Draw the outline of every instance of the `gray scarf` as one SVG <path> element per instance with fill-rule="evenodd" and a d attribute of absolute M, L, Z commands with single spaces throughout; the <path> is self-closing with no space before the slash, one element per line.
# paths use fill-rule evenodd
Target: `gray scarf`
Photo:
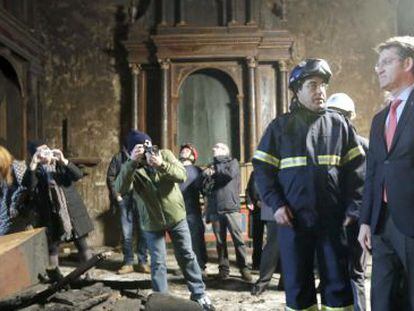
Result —
<path fill-rule="evenodd" d="M 60 240 L 64 241 L 68 241 L 73 239 L 73 226 L 70 217 L 68 209 L 67 201 L 65 193 L 62 187 L 57 184 L 54 178 L 54 174 L 56 171 L 56 163 L 46 165 L 42 165 L 42 169 L 46 175 L 48 183 L 49 199 L 52 204 L 53 212 L 57 214 L 59 219 L 60 233 Z"/>

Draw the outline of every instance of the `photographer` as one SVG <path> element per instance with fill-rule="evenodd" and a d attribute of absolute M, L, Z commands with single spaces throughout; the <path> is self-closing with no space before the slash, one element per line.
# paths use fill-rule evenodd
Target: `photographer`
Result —
<path fill-rule="evenodd" d="M 186 218 L 184 202 L 178 183 L 186 181 L 186 172 L 184 167 L 174 156 L 170 150 L 158 150 L 152 145 L 151 138 L 143 132 L 136 131 L 128 141 L 128 149 L 132 150 L 130 159 L 123 164 L 120 172 L 115 182 L 115 190 L 124 196 L 133 186 L 133 197 L 140 196 L 145 203 L 140 211 L 142 228 L 146 238 L 151 257 L 151 274 L 153 291 L 168 293 L 166 258 L 166 252 L 165 233 L 168 232 L 172 241 L 176 258 L 185 278 L 193 300 L 200 304 L 203 310 L 215 310 L 205 292 L 205 286 L 202 280 L 201 271 L 192 248 L 191 238 Z"/>
<path fill-rule="evenodd" d="M 39 216 L 39 220 L 40 226 L 46 227 L 46 232 L 48 240 L 50 268 L 59 274 L 59 263 L 58 259 L 59 247 L 59 243 L 64 242 L 73 241 L 78 250 L 80 259 L 83 263 L 92 257 L 91 253 L 86 240 L 87 234 L 93 230 L 93 226 L 85 206 L 73 183 L 83 178 L 83 174 L 77 166 L 66 159 L 60 149 L 50 149 L 45 143 L 37 142 L 29 142 L 29 151 L 32 156 L 27 187 L 31 193 L 31 197 L 35 208 Z"/>
<path fill-rule="evenodd" d="M 219 268 L 219 278 L 223 280 L 228 279 L 230 271 L 226 239 L 228 230 L 231 235 L 235 249 L 237 264 L 244 281 L 252 282 L 252 277 L 249 269 L 247 266 L 247 258 L 246 249 L 240 224 L 240 202 L 239 198 L 240 192 L 240 172 L 238 160 L 231 158 L 228 145 L 222 143 L 218 143 L 213 146 L 212 150 L 214 159 L 212 165 L 204 170 L 203 174 L 205 179 L 204 188 L 207 195 L 207 221 L 211 221 L 216 240 L 216 245 L 218 254 Z"/>
<path fill-rule="evenodd" d="M 136 267 L 136 272 L 146 273 L 150 272 L 147 262 L 147 245 L 140 224 L 139 204 L 143 204 L 142 200 L 137 201 L 133 199 L 132 191 L 123 196 L 120 195 L 115 189 L 115 180 L 121 169 L 122 164 L 126 162 L 129 158 L 129 154 L 131 150 L 127 150 L 127 142 L 129 138 L 134 136 L 135 131 L 131 130 L 128 135 L 122 150 L 113 156 L 107 171 L 107 184 L 109 192 L 111 204 L 111 208 L 114 210 L 119 210 L 121 226 L 122 228 L 122 238 L 123 264 L 117 273 L 121 275 L 130 273 L 134 271 L 134 252 L 133 248 L 134 230 L 137 232 L 138 238 L 136 245 L 137 249 L 138 265 Z"/>

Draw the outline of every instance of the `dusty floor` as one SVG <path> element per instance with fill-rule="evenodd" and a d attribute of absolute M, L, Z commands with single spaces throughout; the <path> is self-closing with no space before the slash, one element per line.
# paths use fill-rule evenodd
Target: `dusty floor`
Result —
<path fill-rule="evenodd" d="M 231 276 L 228 280 L 223 281 L 219 281 L 215 278 L 218 272 L 217 266 L 214 262 L 213 257 L 207 268 L 209 276 L 206 281 L 207 291 L 215 305 L 217 310 L 233 311 L 240 310 L 284 310 L 284 293 L 276 289 L 278 283 L 279 275 L 275 274 L 267 291 L 258 297 L 250 295 L 251 284 L 244 282 L 240 277 L 238 270 L 234 264 L 235 256 L 230 254 L 230 259 L 232 259 Z M 134 273 L 120 276 L 115 273 L 122 261 L 122 255 L 115 252 L 108 260 L 98 265 L 92 273 L 95 280 L 118 283 L 131 289 L 139 288 L 140 293 L 145 294 L 151 294 L 150 274 Z M 170 293 L 183 298 L 189 298 L 189 293 L 185 283 L 183 277 L 174 275 L 174 271 L 178 269 L 174 256 L 169 252 L 167 264 L 168 266 L 168 276 L 170 287 Z M 63 272 L 67 273 L 73 269 L 74 262 L 70 258 L 62 260 Z M 368 294 L 370 285 L 369 279 L 367 279 L 366 286 L 367 295 Z M 258 278 L 258 274 L 253 272 L 253 282 Z"/>

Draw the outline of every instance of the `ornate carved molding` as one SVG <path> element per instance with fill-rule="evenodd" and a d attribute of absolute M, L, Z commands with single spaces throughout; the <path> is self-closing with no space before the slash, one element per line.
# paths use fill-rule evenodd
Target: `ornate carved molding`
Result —
<path fill-rule="evenodd" d="M 162 70 L 168 70 L 170 68 L 171 64 L 171 63 L 170 59 L 158 59 L 158 63 L 159 63 Z"/>
<path fill-rule="evenodd" d="M 255 68 L 257 67 L 257 63 L 256 58 L 250 56 L 246 58 L 247 64 L 249 68 Z"/>
<path fill-rule="evenodd" d="M 138 76 L 140 73 L 142 69 L 142 66 L 140 64 L 134 63 L 130 63 L 129 66 L 131 69 L 132 74 Z"/>
<path fill-rule="evenodd" d="M 287 64 L 285 61 L 281 60 L 279 61 L 278 62 L 279 66 L 279 70 L 282 72 L 286 72 L 288 71 Z"/>
<path fill-rule="evenodd" d="M 243 97 L 242 76 L 242 69 L 237 62 L 222 62 L 218 61 L 216 62 L 211 62 L 189 63 L 173 63 L 172 68 L 171 95 L 174 97 L 178 97 L 181 86 L 188 76 L 197 71 L 204 69 L 215 69 L 221 71 L 225 73 L 232 79 L 236 86 L 239 94 Z"/>

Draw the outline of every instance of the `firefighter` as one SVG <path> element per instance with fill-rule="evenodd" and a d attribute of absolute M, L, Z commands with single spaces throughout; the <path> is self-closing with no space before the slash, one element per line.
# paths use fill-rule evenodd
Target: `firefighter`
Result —
<path fill-rule="evenodd" d="M 278 232 L 283 274 L 285 278 L 286 310 L 318 310 L 313 269 L 315 252 L 320 274 L 320 285 L 322 310 L 353 310 L 353 297 L 347 265 L 347 252 L 344 227 L 357 222 L 362 192 L 365 155 L 363 148 L 358 143 L 355 132 L 349 122 L 340 114 L 326 109 L 326 89 L 331 76 L 331 71 L 326 61 L 321 59 L 307 59 L 295 67 L 289 76 L 289 88 L 294 92 L 289 112 L 278 117 L 272 121 L 266 130 L 253 157 L 253 162 L 258 189 L 264 203 L 273 209 L 275 219 L 279 226 Z"/>

